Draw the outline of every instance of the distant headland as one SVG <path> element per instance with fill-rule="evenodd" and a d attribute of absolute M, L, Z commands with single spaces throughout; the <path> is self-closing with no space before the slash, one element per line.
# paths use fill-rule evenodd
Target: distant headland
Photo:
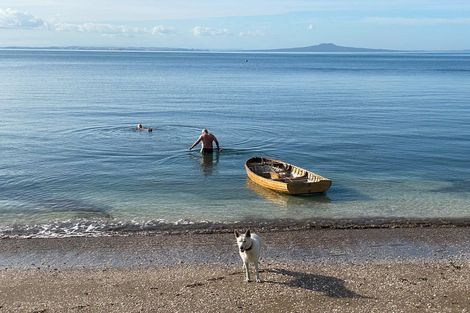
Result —
<path fill-rule="evenodd" d="M 303 47 L 285 48 L 272 49 L 256 50 L 254 51 L 273 52 L 401 52 L 401 50 L 374 49 L 368 48 L 361 48 L 341 46 L 331 43 L 322 43 L 322 44 Z"/>

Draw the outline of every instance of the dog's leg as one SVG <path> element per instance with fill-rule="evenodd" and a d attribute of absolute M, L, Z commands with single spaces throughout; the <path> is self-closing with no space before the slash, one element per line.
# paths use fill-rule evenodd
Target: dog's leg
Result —
<path fill-rule="evenodd" d="M 256 281 L 257 283 L 261 282 L 259 275 L 259 265 L 257 261 L 255 262 L 254 262 L 256 277 Z"/>
<path fill-rule="evenodd" d="M 245 274 L 246 278 L 245 279 L 246 282 L 249 282 L 250 281 L 250 277 L 249 266 L 248 262 L 244 262 Z"/>

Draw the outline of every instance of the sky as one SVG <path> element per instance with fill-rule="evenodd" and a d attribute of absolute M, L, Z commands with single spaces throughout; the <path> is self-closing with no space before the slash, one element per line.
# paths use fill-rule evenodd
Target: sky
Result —
<path fill-rule="evenodd" d="M 342 46 L 407 50 L 451 50 L 470 49 L 470 0 L 302 0 L 142 0 L 0 0 L 0 47 L 13 46 L 45 47 L 50 46 L 140 47 L 162 47 L 208 49 L 264 49 L 308 46 L 323 43 L 334 43 Z"/>

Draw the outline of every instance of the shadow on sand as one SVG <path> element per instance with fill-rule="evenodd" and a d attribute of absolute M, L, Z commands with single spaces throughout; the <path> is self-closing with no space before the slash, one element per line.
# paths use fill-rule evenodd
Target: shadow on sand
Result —
<path fill-rule="evenodd" d="M 279 284 L 291 287 L 306 289 L 306 290 L 320 292 L 332 298 L 368 298 L 348 289 L 345 285 L 344 280 L 335 277 L 313 274 L 292 271 L 284 269 L 269 269 L 263 271 L 280 275 L 289 276 L 293 278 L 286 282 L 273 281 L 267 280 L 263 281 L 266 283 Z"/>

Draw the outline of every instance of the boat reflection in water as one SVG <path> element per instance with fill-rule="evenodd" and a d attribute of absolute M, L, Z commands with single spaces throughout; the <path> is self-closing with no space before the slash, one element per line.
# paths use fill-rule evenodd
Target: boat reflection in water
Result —
<path fill-rule="evenodd" d="M 246 183 L 247 188 L 263 198 L 275 204 L 286 207 L 292 205 L 297 205 L 304 206 L 314 204 L 327 204 L 331 202 L 330 198 L 325 194 L 299 195 L 290 195 L 277 192 L 271 190 L 260 186 L 247 178 Z"/>

